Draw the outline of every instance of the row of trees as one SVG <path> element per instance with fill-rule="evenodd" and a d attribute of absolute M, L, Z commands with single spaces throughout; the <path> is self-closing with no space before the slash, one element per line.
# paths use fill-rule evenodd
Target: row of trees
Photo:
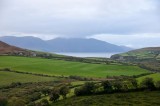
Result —
<path fill-rule="evenodd" d="M 112 81 L 104 81 L 100 83 L 88 82 L 84 84 L 84 85 L 80 87 L 75 89 L 75 95 L 79 96 L 83 95 L 87 95 L 103 93 L 107 93 L 124 92 L 134 91 L 147 90 L 160 90 L 160 81 L 154 82 L 152 78 L 145 78 L 139 85 L 137 81 L 137 80 L 133 78 L 134 79 L 131 79 L 123 81 L 116 80 Z"/>

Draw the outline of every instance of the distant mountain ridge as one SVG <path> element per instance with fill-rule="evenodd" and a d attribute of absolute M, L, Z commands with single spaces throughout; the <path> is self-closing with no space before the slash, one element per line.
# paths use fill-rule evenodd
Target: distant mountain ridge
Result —
<path fill-rule="evenodd" d="M 34 37 L 30 36 L 23 37 L 3 36 L 5 37 L 0 37 L 0 40 L 7 43 L 18 47 L 34 50 L 44 51 L 51 52 L 125 52 L 130 50 L 132 49 L 124 46 L 119 46 L 102 41 L 94 39 L 90 39 L 76 38 L 72 38 L 68 39 L 64 38 L 58 38 L 46 41 L 39 38 Z"/>

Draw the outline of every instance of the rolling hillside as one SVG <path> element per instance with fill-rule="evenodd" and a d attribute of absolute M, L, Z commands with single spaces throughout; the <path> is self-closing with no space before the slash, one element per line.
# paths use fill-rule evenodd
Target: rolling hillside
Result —
<path fill-rule="evenodd" d="M 139 66 L 155 72 L 160 72 L 160 47 L 150 47 L 148 48 L 144 48 L 135 50 L 120 54 L 118 54 L 111 56 L 111 59 L 120 61 L 125 62 L 129 62 L 139 64 Z"/>
<path fill-rule="evenodd" d="M 111 56 L 112 59 L 123 60 L 124 59 L 125 60 L 134 59 L 132 60 L 137 59 L 154 59 L 159 60 L 160 58 L 160 47 L 151 47 L 147 48 L 144 48 L 130 51 L 125 53 L 119 54 L 118 54 Z"/>

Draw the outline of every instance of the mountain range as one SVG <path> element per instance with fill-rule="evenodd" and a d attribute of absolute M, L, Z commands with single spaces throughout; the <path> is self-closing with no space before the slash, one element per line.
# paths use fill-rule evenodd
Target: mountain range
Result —
<path fill-rule="evenodd" d="M 33 50 L 43 51 L 48 52 L 125 52 L 130 50 L 132 49 L 124 46 L 118 46 L 113 44 L 107 43 L 109 42 L 101 41 L 96 39 L 92 39 L 74 38 L 57 38 L 50 40 L 42 40 L 42 39 L 30 36 L 21 37 L 7 36 L 2 36 L 4 37 L 0 37 L 0 40 L 9 44 L 12 45 L 22 48 Z"/>

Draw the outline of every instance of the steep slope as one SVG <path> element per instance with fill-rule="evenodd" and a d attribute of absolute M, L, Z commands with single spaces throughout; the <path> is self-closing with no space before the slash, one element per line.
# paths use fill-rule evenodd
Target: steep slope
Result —
<path fill-rule="evenodd" d="M 25 50 L 14 46 L 8 45 L 8 44 L 1 41 L 0 42 L 0 54 L 4 54 L 13 53 L 20 52 L 24 52 Z"/>

